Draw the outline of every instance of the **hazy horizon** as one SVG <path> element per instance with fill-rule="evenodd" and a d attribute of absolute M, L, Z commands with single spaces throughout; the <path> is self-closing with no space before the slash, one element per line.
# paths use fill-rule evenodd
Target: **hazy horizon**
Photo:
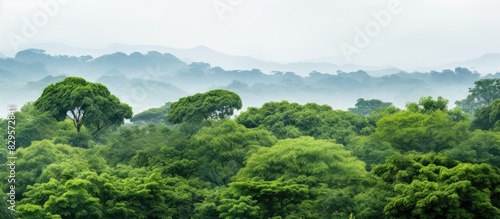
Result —
<path fill-rule="evenodd" d="M 9 56 L 20 50 L 39 43 L 62 43 L 72 47 L 90 49 L 100 49 L 116 43 L 130 45 L 155 45 L 176 48 L 191 48 L 202 45 L 225 54 L 253 57 L 262 60 L 283 63 L 307 61 L 374 66 L 392 66 L 407 70 L 475 59 L 485 54 L 500 52 L 500 44 L 496 41 L 500 36 L 500 29 L 494 28 L 500 21 L 500 17 L 496 12 L 500 2 L 492 1 L 442 1 L 380 0 L 367 2 L 355 1 L 346 2 L 317 0 L 308 2 L 279 0 L 270 2 L 261 0 L 253 1 L 238 0 L 176 1 L 160 1 L 148 0 L 140 2 L 111 0 L 105 2 L 69 0 L 20 1 L 4 0 L 0 2 L 0 35 L 0 52 Z M 109 11 L 113 11 L 113 16 L 109 16 Z"/>

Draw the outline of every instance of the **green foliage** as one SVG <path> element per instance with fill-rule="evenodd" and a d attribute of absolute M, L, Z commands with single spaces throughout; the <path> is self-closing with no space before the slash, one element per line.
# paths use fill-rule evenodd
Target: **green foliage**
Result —
<path fill-rule="evenodd" d="M 16 171 L 23 174 L 16 175 L 16 184 L 17 182 L 16 191 L 19 195 L 18 197 L 22 198 L 27 186 L 41 181 L 40 177 L 47 166 L 57 162 L 63 162 L 70 156 L 82 156 L 83 152 L 80 150 L 67 145 L 56 145 L 52 142 L 47 140 L 42 141 L 37 141 L 27 148 L 21 148 L 16 151 L 17 160 L 16 161 Z M 2 178 L 6 178 L 5 173 L 1 172 L 0 175 Z"/>
<path fill-rule="evenodd" d="M 500 213 L 500 209 L 498 203 L 500 192 L 497 187 L 500 185 L 500 174 L 487 164 L 459 164 L 452 168 L 448 168 L 431 164 L 420 169 L 421 175 L 432 175 L 424 177 L 420 176 L 408 184 L 406 183 L 397 184 L 393 187 L 397 194 L 394 198 L 389 198 L 389 202 L 384 209 L 385 214 L 392 218 L 497 218 Z"/>
<path fill-rule="evenodd" d="M 34 105 L 31 102 L 24 105 L 21 110 L 15 113 L 16 119 L 16 147 L 27 147 L 31 145 L 31 142 L 36 140 L 51 139 L 57 129 L 56 126 L 56 120 L 47 112 L 41 112 L 35 109 Z"/>
<path fill-rule="evenodd" d="M 296 103 L 290 103 L 286 101 L 281 102 L 270 102 L 265 104 L 260 108 L 251 107 L 246 111 L 242 113 L 237 117 L 236 121 L 248 128 L 263 128 L 269 131 L 277 137 L 281 139 L 290 138 L 296 138 L 302 136 L 310 136 L 321 139 L 335 139 L 337 142 L 345 144 L 349 138 L 358 134 L 367 126 L 367 120 L 363 117 L 347 111 L 333 110 L 330 106 L 311 103 L 304 105 L 300 105 Z"/>
<path fill-rule="evenodd" d="M 106 159 L 111 166 L 115 166 L 120 163 L 125 164 L 130 164 L 130 160 L 142 150 L 150 150 L 151 147 L 155 151 L 152 153 L 157 153 L 159 148 L 164 145 L 171 145 L 182 144 L 179 146 L 185 146 L 187 143 L 186 137 L 181 133 L 171 130 L 165 126 L 149 125 L 145 127 L 134 126 L 130 127 L 124 127 L 110 137 L 110 143 L 107 147 L 103 148 L 100 152 Z M 144 157 L 147 163 L 147 157 Z M 139 165 L 143 165 L 146 163 L 142 163 Z"/>
<path fill-rule="evenodd" d="M 134 167 L 145 167 L 149 170 L 160 170 L 164 176 L 176 176 L 189 177 L 193 175 L 196 170 L 197 160 L 192 158 L 190 150 L 188 148 L 188 136 L 184 133 L 177 130 L 173 130 L 162 125 L 150 125 L 140 128 L 134 126 L 130 129 L 123 129 L 122 133 L 116 136 L 116 141 L 106 149 L 103 150 L 103 154 L 108 157 L 110 161 L 119 161 L 111 163 L 114 165 L 119 163 L 132 165 Z M 129 137 L 121 137 L 125 135 Z M 119 157 L 114 156 L 119 155 Z"/>
<path fill-rule="evenodd" d="M 15 219 L 19 217 L 16 217 L 16 212 L 14 212 L 8 208 L 11 206 L 9 202 L 7 202 L 8 198 L 6 194 L 5 195 L 2 189 L 2 194 L 0 194 L 0 200 L 1 198 L 0 205 L 0 214 L 2 218 L 3 219 Z M 17 206 L 16 205 L 16 210 L 18 210 L 19 206 Z M 7 193 L 6 191 L 5 193 Z M 17 203 L 15 204 L 17 205 Z"/>
<path fill-rule="evenodd" d="M 198 160 L 198 175 L 201 179 L 206 180 L 214 185 L 221 186 L 227 185 L 230 181 L 231 177 L 235 175 L 244 165 L 245 158 L 250 155 L 262 146 L 267 147 L 272 146 L 276 141 L 275 137 L 271 135 L 267 131 L 263 130 L 248 129 L 232 120 L 222 120 L 215 123 L 210 127 L 206 127 L 200 130 L 191 140 L 191 146 L 193 149 L 193 158 Z"/>
<path fill-rule="evenodd" d="M 462 108 L 463 111 L 473 114 L 476 110 L 488 105 L 492 103 L 496 99 L 500 98 L 500 79 L 482 79 L 474 82 L 475 86 L 474 88 L 469 88 L 469 95 L 464 99 L 460 101 L 456 101 L 456 105 Z"/>
<path fill-rule="evenodd" d="M 496 132 L 496 101 L 476 115 L 475 125 L 489 121 L 488 131 L 479 130 L 471 131 L 469 117 L 458 108 L 447 110 L 447 99 L 424 97 L 417 103 L 409 103 L 405 111 L 380 101 L 360 99 L 353 110 L 361 114 L 333 109 L 329 106 L 311 103 L 303 105 L 284 101 L 266 103 L 260 108 L 250 108 L 234 120 L 227 119 L 242 102 L 236 94 L 221 89 L 180 99 L 169 112 L 169 105 L 149 110 L 134 116 L 134 123 L 115 129 L 107 129 L 98 136 L 90 135 L 97 127 L 86 123 L 77 131 L 74 121 L 67 119 L 58 122 L 49 111 L 38 111 L 35 104 L 26 104 L 16 116 L 19 122 L 17 140 L 28 147 L 20 147 L 16 153 L 16 179 L 17 215 L 7 215 L 5 202 L 0 204 L 1 218 L 56 218 L 65 219 L 88 218 L 175 218 L 183 219 L 254 218 L 308 218 L 312 219 L 335 218 L 498 218 L 500 214 L 500 133 Z M 84 82 L 76 77 L 63 84 L 61 91 Z M 180 121 L 179 125 L 167 125 L 165 120 L 167 113 Z M 5 163 L 8 152 L 4 146 L 0 151 L 0 162 Z M 6 164 L 0 167 L 0 178 L 8 178 Z M 2 179 L 0 186 L 4 192 L 9 185 Z M 82 87 L 94 88 L 91 82 Z M 5 133 L 0 141 L 6 143 Z M 82 88 L 81 93 L 92 92 Z M 0 131 L 6 133 L 6 128 L 2 126 Z"/>
<path fill-rule="evenodd" d="M 496 99 L 488 105 L 477 110 L 475 114 L 475 118 L 472 122 L 471 128 L 474 129 L 491 130 L 500 131 L 500 99 Z"/>
<path fill-rule="evenodd" d="M 417 179 L 420 180 L 436 179 L 436 173 L 439 173 L 439 168 L 453 168 L 460 162 L 450 159 L 450 158 L 433 153 L 425 154 L 411 153 L 404 155 L 399 154 L 388 157 L 385 163 L 375 166 L 372 171 L 376 175 L 378 176 L 387 183 L 393 185 L 399 183 L 404 183 L 408 184 Z M 422 172 L 422 169 L 427 166 L 437 168 L 431 172 Z M 430 173 L 432 174 L 425 174 Z"/>
<path fill-rule="evenodd" d="M 445 149 L 451 148 L 467 137 L 468 124 L 466 121 L 456 122 L 445 112 L 439 110 L 428 113 L 424 113 L 408 111 L 404 111 L 387 116 L 379 120 L 373 137 L 380 141 L 389 142 L 392 147 L 402 152 L 412 151 L 413 150 L 420 152 L 428 152 L 433 151 L 438 152 Z"/>
<path fill-rule="evenodd" d="M 377 180 L 377 184 L 357 195 L 353 198 L 356 205 L 353 212 L 356 212 L 355 218 L 360 219 L 385 218 L 384 212 L 384 208 L 387 204 L 388 200 L 386 199 L 389 197 L 393 197 L 394 193 L 388 184 L 378 179 Z"/>
<path fill-rule="evenodd" d="M 202 190 L 208 186 L 198 180 L 189 180 L 177 177 L 170 177 L 164 178 L 158 173 L 153 172 L 148 176 L 144 178 L 133 177 L 118 181 L 115 187 L 120 188 L 116 201 L 123 204 L 123 209 L 129 209 L 129 212 L 123 212 L 120 214 L 129 214 L 124 218 L 171 218 L 188 219 L 194 212 L 195 203 L 201 202 L 203 198 L 203 194 Z M 113 211 L 119 210 L 116 207 Z"/>
<path fill-rule="evenodd" d="M 371 166 L 375 164 L 379 164 L 384 163 L 386 158 L 399 152 L 395 149 L 394 149 L 389 142 L 380 141 L 376 137 L 372 136 L 356 136 L 350 140 L 350 142 L 346 145 L 346 149 L 351 150 L 352 154 L 366 163 L 368 171 L 371 170 Z"/>
<path fill-rule="evenodd" d="M 487 164 L 475 164 L 459 163 L 448 158 L 434 154 L 411 154 L 393 156 L 387 159 L 386 163 L 375 167 L 372 171 L 386 182 L 391 184 L 396 195 L 388 199 L 388 203 L 383 210 L 386 216 L 390 218 L 496 218 L 500 213 L 499 197 L 500 171 Z"/>
<path fill-rule="evenodd" d="M 277 216 L 296 218 L 303 217 L 314 218 L 322 216 L 327 218 L 337 211 L 342 212 L 346 211 L 348 206 L 355 203 L 342 202 L 336 194 L 340 192 L 348 197 L 352 197 L 363 189 L 365 184 L 371 182 L 364 168 L 364 163 L 351 156 L 349 152 L 343 149 L 343 146 L 322 140 L 315 140 L 309 137 L 301 137 L 303 138 L 282 140 L 270 148 L 261 148 L 250 157 L 245 167 L 239 171 L 230 187 L 228 198 L 237 199 L 242 196 L 251 196 L 253 200 L 257 201 L 255 205 L 259 207 L 261 214 L 265 219 Z M 320 202 L 324 208 L 320 211 L 317 207 Z"/>
<path fill-rule="evenodd" d="M 440 96 L 435 100 L 430 96 L 426 97 L 421 97 L 417 105 L 417 103 L 408 103 L 407 106 L 408 110 L 413 112 L 430 113 L 434 112 L 438 110 L 445 112 L 447 111 L 449 101 Z"/>
<path fill-rule="evenodd" d="M 67 118 L 72 120 L 77 132 L 80 132 L 82 126 L 89 128 L 95 134 L 109 126 L 114 126 L 122 124 L 124 119 L 130 119 L 132 116 L 132 110 L 130 106 L 120 102 L 118 98 L 110 93 L 108 89 L 103 85 L 98 83 L 91 83 L 86 81 L 82 78 L 73 77 L 69 77 L 60 82 L 52 84 L 45 88 L 40 98 L 34 103 L 35 109 L 45 112 L 49 112 L 57 121 L 62 121 Z"/>
<path fill-rule="evenodd" d="M 476 130 L 471 135 L 471 137 L 464 141 L 463 141 L 457 146 L 449 150 L 443 151 L 443 154 L 453 159 L 459 160 L 463 162 L 475 163 L 478 164 L 483 163 L 487 163 L 500 168 L 500 133 L 496 132 Z"/>
<path fill-rule="evenodd" d="M 170 103 L 166 103 L 164 106 L 157 108 L 152 108 L 137 114 L 132 117 L 130 121 L 134 123 L 135 124 L 156 123 L 169 124 L 167 120 L 167 116 L 170 110 L 172 103 L 168 102 Z"/>
<path fill-rule="evenodd" d="M 200 122 L 209 119 L 222 119 L 227 118 L 233 115 L 235 110 L 239 110 L 242 106 L 242 102 L 239 96 L 234 92 L 218 89 L 204 93 L 200 93 L 187 97 L 181 98 L 176 102 L 172 104 L 167 117 L 169 122 L 176 124 L 186 122 Z"/>
<path fill-rule="evenodd" d="M 386 108 L 392 106 L 392 103 L 388 102 L 384 102 L 380 100 L 376 99 L 364 100 L 366 99 L 361 98 L 357 100 L 354 108 L 349 108 L 348 110 L 359 115 L 363 116 L 367 116 L 371 114 L 373 112 L 381 108 Z"/>

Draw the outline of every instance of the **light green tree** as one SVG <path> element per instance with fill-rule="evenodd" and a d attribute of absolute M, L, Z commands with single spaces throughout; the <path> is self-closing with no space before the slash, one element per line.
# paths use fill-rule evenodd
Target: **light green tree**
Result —
<path fill-rule="evenodd" d="M 232 199 L 235 203 L 240 197 L 249 196 L 256 202 L 253 206 L 258 206 L 260 211 L 259 215 L 265 218 L 281 217 L 300 218 L 329 218 L 341 212 L 345 215 L 349 215 L 354 206 L 353 197 L 364 189 L 364 185 L 370 184 L 371 180 L 364 168 L 364 163 L 351 156 L 349 152 L 344 149 L 342 145 L 336 144 L 323 140 L 315 140 L 310 137 L 301 137 L 303 138 L 282 140 L 270 148 L 262 148 L 250 156 L 245 167 L 241 169 L 235 177 L 234 182 L 230 183 L 229 192 L 221 199 Z M 240 213 L 255 215 L 256 208 L 245 212 L 240 209 Z M 244 201 L 244 206 L 254 202 Z M 340 192 L 346 198 L 339 198 Z M 228 208 L 220 207 L 220 211 Z"/>

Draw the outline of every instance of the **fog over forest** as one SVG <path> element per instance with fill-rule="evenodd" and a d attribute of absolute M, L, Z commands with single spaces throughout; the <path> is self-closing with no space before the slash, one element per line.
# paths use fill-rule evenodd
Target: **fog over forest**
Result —
<path fill-rule="evenodd" d="M 264 102 L 286 100 L 303 104 L 311 102 L 330 105 L 335 109 L 346 109 L 354 106 L 358 98 L 371 99 L 379 99 L 403 108 L 407 102 L 414 102 L 425 96 L 441 96 L 449 100 L 451 108 L 456 100 L 464 99 L 473 82 L 481 78 L 500 78 L 500 73 L 481 74 L 473 69 L 458 65 L 452 68 L 439 71 L 417 72 L 406 72 L 395 69 L 388 69 L 385 75 L 379 75 L 384 69 L 372 70 L 359 69 L 348 71 L 333 69 L 327 72 L 316 71 L 313 64 L 309 73 L 300 75 L 294 72 L 276 70 L 264 72 L 258 68 L 240 69 L 225 69 L 209 63 L 199 62 L 186 63 L 172 54 L 154 51 L 125 53 L 117 52 L 96 57 L 88 55 L 75 56 L 63 55 L 51 55 L 40 49 L 29 49 L 18 52 L 13 58 L 0 58 L 1 85 L 16 94 L 16 98 L 3 91 L 0 98 L 4 108 L 6 103 L 22 105 L 27 102 L 36 100 L 47 85 L 57 82 L 68 76 L 77 76 L 106 85 L 114 95 L 132 106 L 135 114 L 153 107 L 159 107 L 168 102 L 174 102 L 181 97 L 218 88 L 230 90 L 239 94 L 243 101 L 243 110 L 250 106 L 261 106 Z"/>
<path fill-rule="evenodd" d="M 284 0 L 149 0 L 135 1 L 113 0 L 0 0 L 0 89 L 0 178 L 0 219 L 393 219 L 500 219 L 500 27 L 500 1 L 484 0 L 377 0 L 363 1 L 323 0 L 296 1 Z"/>

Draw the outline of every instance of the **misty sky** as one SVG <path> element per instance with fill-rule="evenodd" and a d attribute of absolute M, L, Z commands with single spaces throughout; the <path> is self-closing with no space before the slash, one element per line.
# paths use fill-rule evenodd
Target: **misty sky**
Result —
<path fill-rule="evenodd" d="M 27 48 L 30 43 L 55 42 L 83 48 L 104 48 L 113 43 L 140 45 L 158 45 L 177 48 L 187 48 L 203 45 L 215 50 L 232 55 L 246 55 L 266 60 L 285 62 L 315 60 L 344 64 L 347 62 L 340 45 L 350 45 L 358 50 L 350 56 L 350 63 L 377 66 L 390 65 L 401 68 L 409 69 L 477 58 L 486 53 L 500 53 L 500 0 L 403 0 L 397 1 L 381 0 L 198 0 L 59 0 L 59 9 L 44 22 L 43 8 L 38 4 L 57 0 L 0 0 L 0 52 L 10 56 L 17 52 L 11 42 L 13 36 L 24 37 L 18 49 Z M 366 25 L 371 26 L 372 36 L 368 36 L 369 41 L 361 49 L 354 44 L 357 28 L 366 34 Z M 38 18 L 37 33 L 26 37 L 22 32 L 26 20 L 33 23 L 34 16 Z M 383 11 L 390 13 L 391 19 L 383 25 L 371 14 Z M 397 13 L 389 12 L 391 8 L 396 9 Z M 398 7 L 389 5 L 399 3 Z M 217 11 L 214 4 L 219 6 Z"/>

